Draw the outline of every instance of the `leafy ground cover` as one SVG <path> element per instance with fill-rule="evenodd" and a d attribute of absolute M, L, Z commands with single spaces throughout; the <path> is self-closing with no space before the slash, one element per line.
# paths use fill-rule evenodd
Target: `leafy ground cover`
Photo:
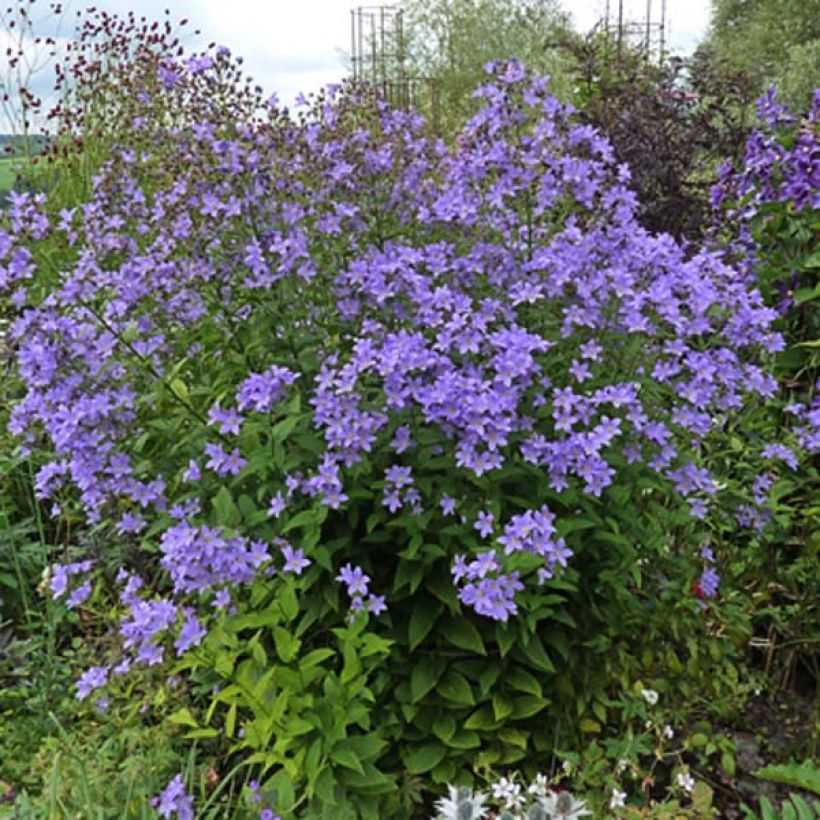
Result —
<path fill-rule="evenodd" d="M 434 137 L 416 114 L 391 110 L 365 89 L 343 85 L 309 101 L 294 118 L 246 84 L 227 48 L 181 56 L 147 27 L 127 37 L 106 15 L 77 47 L 74 85 L 58 113 L 70 138 L 53 153 L 46 193 L 13 193 L 0 230 L 3 327 L 2 586 L 1 795 L 9 816 L 168 817 L 479 817 L 484 810 L 541 816 L 741 817 L 778 809 L 805 817 L 816 781 L 816 694 L 818 417 L 817 380 L 817 110 L 795 117 L 767 96 L 741 167 L 725 167 L 713 196 L 714 220 L 697 245 L 646 229 L 629 176 L 606 137 L 551 95 L 548 82 L 512 60 L 491 65 L 479 94 L 481 107 L 451 146 Z M 763 717 L 774 693 L 799 722 Z M 111 57 L 104 79 L 89 53 Z"/>

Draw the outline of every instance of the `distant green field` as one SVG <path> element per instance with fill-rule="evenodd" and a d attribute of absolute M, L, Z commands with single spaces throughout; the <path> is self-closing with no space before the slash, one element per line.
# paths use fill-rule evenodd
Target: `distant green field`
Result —
<path fill-rule="evenodd" d="M 0 191 L 9 191 L 13 186 L 15 178 L 15 167 L 19 160 L 14 158 L 0 158 Z"/>

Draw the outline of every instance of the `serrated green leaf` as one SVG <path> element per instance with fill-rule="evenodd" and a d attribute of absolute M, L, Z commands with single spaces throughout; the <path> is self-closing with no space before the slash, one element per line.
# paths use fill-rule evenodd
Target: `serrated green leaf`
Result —
<path fill-rule="evenodd" d="M 498 722 L 494 719 L 491 708 L 487 705 L 480 707 L 465 720 L 463 726 L 467 729 L 475 729 L 484 730 L 496 728 Z"/>
<path fill-rule="evenodd" d="M 787 764 L 770 765 L 752 772 L 754 777 L 803 789 L 820 795 L 820 769 L 813 765 L 809 760 L 801 764 L 794 762 Z"/>
<path fill-rule="evenodd" d="M 441 611 L 441 604 L 436 600 L 430 597 L 421 595 L 415 603 L 408 627 L 408 644 L 411 652 L 426 638 L 436 621 Z"/>
<path fill-rule="evenodd" d="M 212 502 L 213 509 L 216 516 L 217 523 L 223 526 L 230 527 L 236 527 L 241 521 L 241 514 L 233 499 L 229 490 L 223 485 L 217 493 Z"/>
<path fill-rule="evenodd" d="M 500 694 L 495 694 L 492 699 L 492 705 L 494 716 L 497 721 L 502 721 L 512 714 L 514 707 L 512 701 L 508 698 Z"/>
<path fill-rule="evenodd" d="M 464 728 L 454 733 L 447 742 L 447 746 L 451 748 L 462 749 L 468 749 L 479 748 L 481 745 L 481 739 L 479 734 L 475 731 Z"/>
<path fill-rule="evenodd" d="M 413 748 L 402 753 L 402 759 L 408 772 L 415 775 L 422 774 L 431 770 L 443 760 L 446 755 L 446 748 L 441 742 L 426 743 L 422 746 Z"/>
<path fill-rule="evenodd" d="M 519 719 L 527 718 L 541 711 L 549 705 L 550 701 L 547 698 L 524 695 L 513 699 L 513 709 L 512 718 Z"/>
<path fill-rule="evenodd" d="M 527 641 L 519 645 L 520 650 L 527 660 L 534 666 L 541 671 L 551 674 L 556 671 L 554 665 L 545 650 L 541 639 L 536 635 L 531 635 Z"/>
<path fill-rule="evenodd" d="M 459 648 L 482 655 L 486 655 L 486 649 L 479 633 L 475 626 L 464 618 L 449 618 L 441 624 L 440 632 L 451 644 Z"/>
<path fill-rule="evenodd" d="M 299 605 L 295 590 L 289 579 L 280 589 L 278 593 L 278 601 L 282 612 L 287 621 L 290 622 L 294 620 L 298 614 L 299 610 Z"/>
<path fill-rule="evenodd" d="M 539 697 L 542 695 L 542 688 L 537 678 L 525 669 L 519 666 L 513 666 L 505 672 L 505 682 L 512 689 Z"/>
<path fill-rule="evenodd" d="M 199 724 L 188 709 L 183 707 L 168 716 L 167 720 L 172 723 L 197 728 Z"/>
<path fill-rule="evenodd" d="M 459 673 L 454 671 L 450 671 L 445 676 L 437 685 L 436 690 L 442 697 L 459 705 L 467 707 L 475 705 L 475 700 L 470 685 L 464 676 Z"/>
<path fill-rule="evenodd" d="M 344 739 L 334 746 L 330 753 L 330 759 L 344 767 L 355 771 L 364 776 L 364 769 L 361 761 L 358 756 Z"/>
<path fill-rule="evenodd" d="M 456 723 L 453 717 L 448 712 L 444 712 L 434 719 L 432 726 L 432 730 L 433 734 L 445 743 L 452 737 L 456 730 Z"/>
<path fill-rule="evenodd" d="M 424 697 L 437 683 L 444 669 L 444 663 L 432 656 L 428 655 L 421 658 L 415 665 L 411 673 L 410 682 L 411 702 L 416 703 Z"/>

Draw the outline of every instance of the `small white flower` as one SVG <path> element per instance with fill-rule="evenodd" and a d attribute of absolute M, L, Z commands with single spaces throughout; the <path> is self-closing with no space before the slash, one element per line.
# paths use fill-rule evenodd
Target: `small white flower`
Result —
<path fill-rule="evenodd" d="M 687 793 L 691 793 L 694 787 L 695 783 L 694 779 L 689 772 L 680 772 L 677 776 L 677 782 L 680 787 L 684 789 Z"/>
<path fill-rule="evenodd" d="M 617 788 L 613 788 L 609 806 L 611 810 L 613 809 L 625 806 L 626 793 L 618 790 Z"/>
<path fill-rule="evenodd" d="M 537 773 L 535 779 L 528 788 L 528 792 L 533 795 L 544 796 L 548 789 L 548 779 L 545 774 Z"/>
<path fill-rule="evenodd" d="M 667 724 L 663 729 L 663 736 L 668 739 L 672 739 L 674 736 L 674 731 L 671 726 Z"/>
<path fill-rule="evenodd" d="M 514 792 L 517 785 L 509 780 L 505 777 L 503 777 L 492 785 L 492 793 L 494 798 L 506 801 Z"/>
<path fill-rule="evenodd" d="M 525 798 L 521 792 L 521 786 L 515 782 L 510 790 L 504 800 L 504 808 L 511 810 L 516 810 L 522 807 L 525 802 Z"/>
<path fill-rule="evenodd" d="M 568 760 L 564 760 L 562 766 L 562 768 L 565 774 L 569 775 L 572 773 L 573 767 L 572 763 Z"/>
<path fill-rule="evenodd" d="M 649 705 L 653 706 L 657 704 L 659 699 L 659 695 L 658 692 L 652 689 L 642 689 L 641 694 L 644 699 Z"/>

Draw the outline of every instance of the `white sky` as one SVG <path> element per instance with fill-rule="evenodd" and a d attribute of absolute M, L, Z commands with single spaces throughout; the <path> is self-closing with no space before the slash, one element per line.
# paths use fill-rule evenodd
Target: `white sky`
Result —
<path fill-rule="evenodd" d="M 342 55 L 350 49 L 350 9 L 360 5 L 379 5 L 381 0 L 259 0 L 169 0 L 172 11 L 184 9 L 207 37 L 229 46 L 235 54 L 243 54 L 248 72 L 268 91 L 277 91 L 283 100 L 290 100 L 300 91 L 309 91 L 343 77 Z M 670 49 L 679 52 L 689 51 L 705 33 L 709 19 L 710 0 L 667 0 L 666 17 Z M 604 13 L 606 0 L 560 0 L 574 17 L 577 27 L 587 31 Z M 624 0 L 625 18 L 645 19 L 647 0 Z M 653 21 L 660 19 L 661 0 L 651 0 Z M 106 7 L 128 6 L 129 0 L 105 0 Z M 154 5 L 159 9 L 169 4 L 155 0 L 143 0 L 142 6 Z M 610 0 L 612 20 L 616 20 L 617 0 Z"/>
<path fill-rule="evenodd" d="M 192 28 L 197 27 L 202 31 L 201 45 L 213 41 L 229 47 L 233 53 L 244 57 L 246 71 L 268 92 L 276 91 L 283 101 L 291 102 L 298 92 L 314 90 L 330 82 L 338 81 L 345 73 L 343 58 L 350 46 L 350 9 L 354 6 L 379 3 L 384 0 L 99 0 L 94 4 L 122 14 L 132 9 L 139 14 L 162 19 L 165 7 L 170 8 L 173 20 L 189 16 Z M 709 16 L 709 0 L 666 0 L 668 40 L 672 50 L 681 53 L 689 50 L 705 32 Z M 560 0 L 572 14 L 579 29 L 588 30 L 603 13 L 606 0 Z M 624 0 L 625 16 L 632 19 L 644 18 L 648 0 Z M 659 19 L 661 0 L 649 0 L 652 4 L 652 19 Z M 83 0 L 74 0 L 68 4 L 74 12 L 88 4 Z M 614 22 L 618 0 L 610 0 L 611 14 Z M 45 6 L 44 0 L 40 0 L 37 6 Z"/>

